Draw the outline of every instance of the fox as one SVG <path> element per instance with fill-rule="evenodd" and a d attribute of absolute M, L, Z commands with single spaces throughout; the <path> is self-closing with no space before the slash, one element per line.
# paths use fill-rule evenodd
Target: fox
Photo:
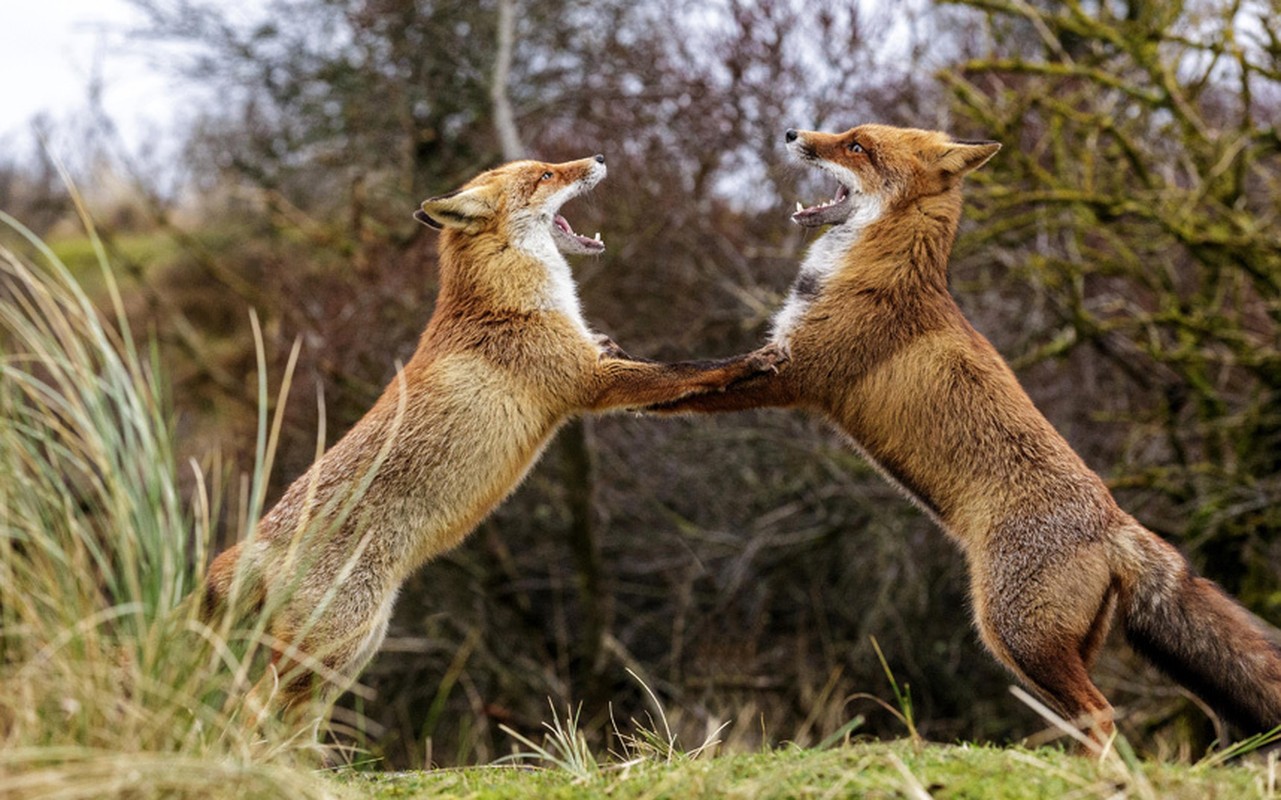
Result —
<path fill-rule="evenodd" d="M 798 202 L 791 219 L 804 228 L 828 228 L 810 245 L 769 333 L 769 342 L 788 352 L 788 369 L 739 382 L 720 393 L 684 397 L 651 410 L 661 413 L 718 412 L 765 407 L 798 408 L 824 416 L 869 463 L 928 515 L 958 546 L 967 561 L 973 619 L 982 642 L 1014 676 L 1082 732 L 1097 754 L 1115 732 L 1114 710 L 1089 675 L 1115 617 L 1135 650 L 1247 733 L 1281 726 L 1281 653 L 1269 629 L 1209 579 L 1198 576 L 1177 549 L 1122 510 L 1104 483 L 1039 412 L 997 350 L 968 322 L 948 289 L 948 263 L 962 212 L 962 179 L 997 154 L 998 142 L 955 139 L 941 132 L 864 123 L 839 134 L 790 129 L 784 133 L 787 150 L 801 162 L 824 172 L 837 184 L 833 198 L 808 207 Z"/>
<path fill-rule="evenodd" d="M 439 554 L 456 546 L 517 486 L 562 423 L 578 413 L 640 408 L 726 387 L 783 363 L 776 347 L 721 361 L 662 363 L 634 360 L 585 322 L 566 255 L 596 255 L 606 250 L 603 240 L 577 234 L 559 210 L 563 204 L 595 187 L 607 174 L 604 155 L 562 163 L 519 160 L 482 173 L 457 190 L 424 200 L 413 217 L 439 233 L 439 291 L 434 309 L 414 353 L 369 411 L 282 494 L 257 525 L 256 534 L 224 551 L 209 565 L 202 608 L 208 620 L 221 609 L 262 614 L 272 647 L 269 668 L 250 693 L 251 712 L 260 721 L 273 711 L 295 719 L 311 698 L 332 699 L 355 680 L 383 642 L 399 589 L 410 574 Z"/>

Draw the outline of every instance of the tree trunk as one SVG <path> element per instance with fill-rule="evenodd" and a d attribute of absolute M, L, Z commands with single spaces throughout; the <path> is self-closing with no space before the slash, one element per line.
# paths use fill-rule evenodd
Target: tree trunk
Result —
<path fill-rule="evenodd" d="M 590 440 L 590 420 L 578 417 L 569 423 L 561 434 L 562 462 L 569 514 L 569 540 L 575 572 L 575 582 L 583 615 L 581 633 L 573 638 L 578 642 L 577 655 L 586 679 L 585 695 L 589 698 L 600 698 L 602 687 L 600 679 L 604 664 L 603 642 L 610 626 L 610 603 L 602 583 L 602 565 L 598 532 L 594 520 L 594 474 Z M 498 0 L 497 50 L 490 92 L 493 105 L 494 123 L 504 159 L 510 161 L 526 157 L 508 94 L 512 53 L 514 44 L 515 0 Z"/>
<path fill-rule="evenodd" d="M 515 0 L 499 0 L 498 11 L 497 50 L 490 93 L 493 105 L 494 121 L 504 159 L 510 162 L 525 157 L 525 149 L 520 139 L 507 90 L 509 80 L 514 37 Z"/>

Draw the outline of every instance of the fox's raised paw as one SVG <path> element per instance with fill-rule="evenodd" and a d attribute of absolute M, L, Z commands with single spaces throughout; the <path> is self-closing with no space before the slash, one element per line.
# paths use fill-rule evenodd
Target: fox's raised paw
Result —
<path fill-rule="evenodd" d="M 790 360 L 790 351 L 785 346 L 775 343 L 770 343 L 749 354 L 747 365 L 755 374 L 766 373 L 778 373 Z"/>

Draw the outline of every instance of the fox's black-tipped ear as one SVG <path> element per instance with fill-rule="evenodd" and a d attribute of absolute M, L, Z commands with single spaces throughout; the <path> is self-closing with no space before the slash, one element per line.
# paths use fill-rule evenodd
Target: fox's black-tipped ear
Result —
<path fill-rule="evenodd" d="M 1001 144 L 995 141 L 955 140 L 943 146 L 938 162 L 939 168 L 944 172 L 958 176 L 966 174 L 980 167 L 993 157 L 1001 149 Z"/>
<path fill-rule="evenodd" d="M 415 214 L 415 218 L 427 225 L 439 229 L 448 227 L 462 230 L 468 233 L 476 233 L 494 214 L 494 206 L 486 186 L 481 185 L 427 199 L 421 205 L 420 211 Z"/>
<path fill-rule="evenodd" d="M 443 226 L 431 217 L 424 211 L 420 209 L 414 212 L 413 216 L 416 220 L 430 228 L 437 230 L 441 230 Z"/>

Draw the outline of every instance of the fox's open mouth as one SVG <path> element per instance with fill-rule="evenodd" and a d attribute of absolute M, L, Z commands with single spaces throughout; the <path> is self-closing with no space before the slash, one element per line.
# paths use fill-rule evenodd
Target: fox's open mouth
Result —
<path fill-rule="evenodd" d="M 840 183 L 832 199 L 807 207 L 798 201 L 796 209 L 791 218 L 796 223 L 806 227 L 839 224 L 847 219 L 852 211 L 851 194 L 851 189 L 843 183 Z"/>
<path fill-rule="evenodd" d="M 577 234 L 563 216 L 558 214 L 553 217 L 552 228 L 553 240 L 560 251 L 564 253 L 575 254 L 598 254 L 604 251 L 605 247 L 598 231 L 595 235 L 595 239 Z"/>

